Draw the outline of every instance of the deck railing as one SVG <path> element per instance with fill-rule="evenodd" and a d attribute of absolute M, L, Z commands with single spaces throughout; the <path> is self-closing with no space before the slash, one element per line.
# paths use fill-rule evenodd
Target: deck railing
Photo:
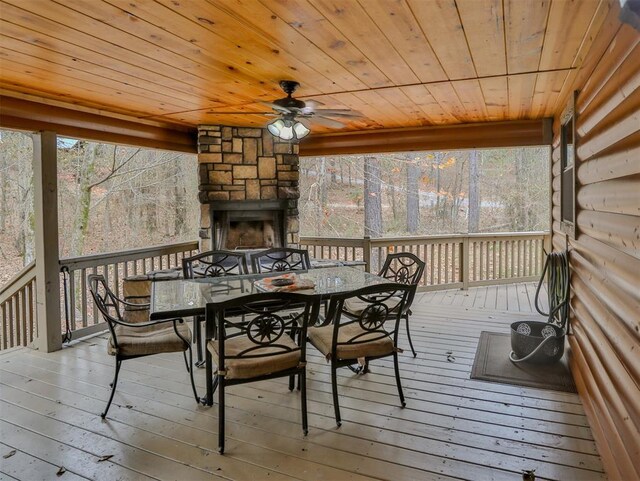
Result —
<path fill-rule="evenodd" d="M 364 261 L 368 271 L 377 273 L 388 253 L 405 251 L 412 252 L 427 263 L 420 290 L 444 289 L 536 280 L 541 275 L 544 258 L 543 248 L 548 248 L 549 234 L 544 232 L 516 233 L 471 234 L 383 238 L 330 238 L 302 237 L 299 242 L 315 259 L 331 259 L 345 261 Z M 102 273 L 118 296 L 121 292 L 123 279 L 128 276 L 180 266 L 182 258 L 197 253 L 198 243 L 193 241 L 164 246 L 62 259 L 59 267 L 68 271 L 68 275 L 61 273 L 61 287 L 68 276 L 67 298 L 70 327 L 79 337 L 104 328 L 91 300 L 87 282 L 88 274 Z M 35 263 L 26 267 L 6 285 L 0 289 L 0 312 L 2 319 L 0 334 L 0 350 L 33 342 L 37 330 Z M 64 292 L 61 288 L 62 319 L 65 320 Z"/>
<path fill-rule="evenodd" d="M 70 330 L 76 332 L 75 336 L 82 336 L 105 328 L 95 309 L 88 288 L 87 279 L 88 275 L 97 273 L 105 276 L 110 287 L 119 295 L 122 288 L 122 280 L 126 277 L 155 270 L 181 267 L 182 258 L 196 253 L 198 249 L 198 241 L 187 242 L 148 248 L 70 258 L 60 259 L 62 319 L 66 321 L 64 287 L 65 279 L 68 275 L 67 292 L 68 311 Z M 31 343 L 37 333 L 35 263 L 31 263 L 0 290 L 0 311 L 2 318 L 0 350 Z M 62 272 L 63 268 L 68 274 Z"/>
<path fill-rule="evenodd" d="M 182 258 L 195 254 L 198 249 L 198 241 L 187 242 L 141 249 L 60 259 L 60 271 L 68 270 L 67 295 L 67 308 L 71 331 L 82 331 L 77 335 L 87 335 L 94 331 L 105 328 L 90 295 L 87 279 L 90 274 L 101 274 L 105 276 L 107 283 L 117 296 L 121 295 L 123 279 L 130 276 L 144 274 L 151 271 L 174 268 L 182 266 Z M 61 272 L 61 285 L 65 280 L 65 274 Z M 63 304 L 63 320 L 65 315 Z"/>
<path fill-rule="evenodd" d="M 5 349 L 17 346 L 26 346 L 31 343 L 36 335 L 37 324 L 35 314 L 36 310 L 35 267 L 35 262 L 32 262 L 25 267 L 5 285 L 0 288 L 0 312 L 2 319 L 0 335 L 0 349 Z"/>
<path fill-rule="evenodd" d="M 366 261 L 366 269 L 371 272 L 378 272 L 387 255 L 394 252 L 411 252 L 427 263 L 420 286 L 420 290 L 434 290 L 536 280 L 541 276 L 544 258 L 543 248 L 548 248 L 549 234 L 544 232 L 529 232 L 525 233 L 503 233 L 444 235 L 384 238 L 334 238 L 300 237 L 301 247 L 308 249 L 312 258 L 346 261 Z"/>

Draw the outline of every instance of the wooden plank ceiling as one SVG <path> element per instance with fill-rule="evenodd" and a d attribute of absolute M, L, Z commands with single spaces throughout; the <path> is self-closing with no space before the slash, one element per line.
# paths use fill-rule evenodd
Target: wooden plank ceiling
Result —
<path fill-rule="evenodd" d="M 610 0 L 224 0 L 0 0 L 0 94 L 124 115 L 140 119 L 193 126 L 199 124 L 264 125 L 270 118 L 246 113 L 266 111 L 256 100 L 272 100 L 283 96 L 277 81 L 292 78 L 302 83 L 297 97 L 322 101 L 324 108 L 351 108 L 363 113 L 363 117 L 346 125 L 344 131 L 550 117 L 558 110 L 561 95 L 610 7 Z M 314 124 L 314 133 L 333 130 Z M 219 114 L 215 112 L 240 112 L 244 115 Z"/>

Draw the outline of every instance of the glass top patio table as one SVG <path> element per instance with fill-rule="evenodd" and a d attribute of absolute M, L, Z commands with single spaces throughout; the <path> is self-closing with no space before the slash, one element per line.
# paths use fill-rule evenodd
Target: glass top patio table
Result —
<path fill-rule="evenodd" d="M 152 320 L 191 316 L 204 315 L 207 303 L 222 301 L 237 296 L 261 292 L 255 285 L 255 281 L 268 277 L 276 277 L 285 273 L 283 271 L 264 274 L 255 274 L 193 279 L 181 279 L 152 283 L 151 302 L 151 311 L 150 316 Z M 294 272 L 303 280 L 312 280 L 316 288 L 294 291 L 316 297 L 322 300 L 327 299 L 333 294 L 350 292 L 368 286 L 392 282 L 390 280 L 364 271 L 354 267 L 347 267 L 343 266 Z"/>

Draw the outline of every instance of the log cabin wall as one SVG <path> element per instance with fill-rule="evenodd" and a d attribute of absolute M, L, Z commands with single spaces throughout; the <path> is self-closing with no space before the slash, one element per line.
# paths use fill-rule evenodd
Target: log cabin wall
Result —
<path fill-rule="evenodd" d="M 618 20 L 619 7 L 615 1 L 580 70 L 576 72 L 570 91 L 579 90 L 575 104 L 576 124 L 576 154 L 575 217 L 576 239 L 564 234 L 561 228 L 560 192 L 561 176 L 560 143 L 560 109 L 554 120 L 554 141 L 552 174 L 553 196 L 553 244 L 556 251 L 569 247 L 572 282 L 572 319 L 573 335 L 569 337 L 572 352 L 571 367 L 609 478 L 613 480 L 640 479 L 640 227 L 640 32 Z"/>

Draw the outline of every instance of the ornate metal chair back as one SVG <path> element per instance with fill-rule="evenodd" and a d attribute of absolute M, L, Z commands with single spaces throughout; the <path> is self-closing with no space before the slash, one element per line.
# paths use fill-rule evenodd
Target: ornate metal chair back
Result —
<path fill-rule="evenodd" d="M 411 285 L 399 283 L 390 283 L 370 286 L 345 294 L 332 296 L 326 319 L 334 325 L 332 344 L 334 353 L 337 347 L 353 344 L 360 344 L 382 340 L 388 337 L 392 339 L 394 346 L 397 346 L 399 325 L 408 298 L 415 290 L 415 285 Z M 355 301 L 359 307 L 358 312 L 354 313 L 352 309 L 346 309 L 344 305 L 351 300 Z M 344 336 L 340 336 L 339 331 L 343 329 L 351 334 Z"/>
<path fill-rule="evenodd" d="M 296 270 L 308 270 L 310 267 L 310 263 L 308 251 L 304 249 L 286 248 L 274 248 L 259 252 L 251 255 L 252 268 L 254 273 L 291 271 Z"/>
<path fill-rule="evenodd" d="M 412 253 L 405 252 L 401 252 L 388 255 L 383 266 L 378 275 L 387 278 L 394 282 L 408 284 L 418 284 L 424 272 L 425 267 L 425 263 Z"/>
<path fill-rule="evenodd" d="M 183 271 L 183 275 L 185 279 L 208 277 L 217 277 L 229 275 L 239 275 L 248 273 L 246 258 L 244 254 L 239 252 L 220 250 L 214 250 L 205 252 L 186 258 L 182 259 Z"/>
<path fill-rule="evenodd" d="M 394 282 L 417 286 L 422 278 L 426 263 L 413 254 L 406 252 L 401 252 L 388 255 L 383 266 L 378 275 L 387 278 Z M 404 308 L 405 312 L 409 309 L 413 301 L 415 294 L 415 290 L 408 298 Z"/>
<path fill-rule="evenodd" d="M 218 370 L 225 372 L 225 362 L 230 359 L 241 360 L 256 360 L 284 354 L 299 352 L 301 362 L 305 362 L 307 325 L 312 321 L 311 316 L 319 310 L 313 306 L 317 301 L 307 295 L 287 292 L 276 292 L 245 295 L 225 301 L 207 304 L 206 312 L 207 320 L 207 340 L 215 339 L 213 329 L 217 329 L 217 335 L 219 363 Z M 234 341 L 235 348 L 233 353 L 225 352 L 225 344 Z"/>

